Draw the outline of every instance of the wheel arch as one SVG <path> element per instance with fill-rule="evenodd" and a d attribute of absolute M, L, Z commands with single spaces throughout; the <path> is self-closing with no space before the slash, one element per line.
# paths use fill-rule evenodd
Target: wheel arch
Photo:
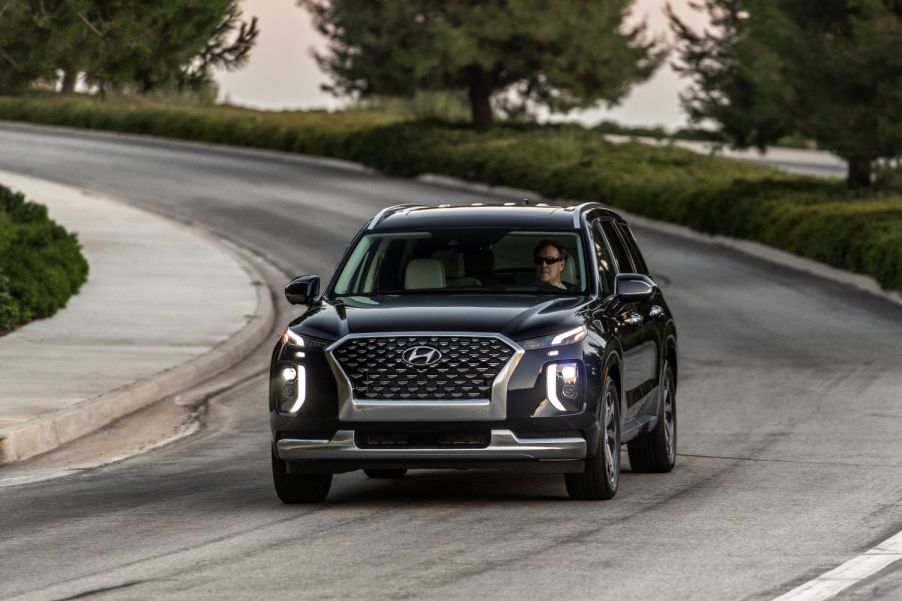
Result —
<path fill-rule="evenodd" d="M 625 395 L 622 384 L 622 359 L 619 352 L 615 348 L 608 356 L 605 362 L 604 374 L 612 376 L 611 377 L 617 387 L 620 404 L 620 408 L 621 416 L 625 415 Z"/>
<path fill-rule="evenodd" d="M 671 333 L 666 336 L 664 347 L 664 357 L 671 367 L 673 375 L 674 388 L 677 386 L 678 378 L 677 346 L 675 334 Z"/>

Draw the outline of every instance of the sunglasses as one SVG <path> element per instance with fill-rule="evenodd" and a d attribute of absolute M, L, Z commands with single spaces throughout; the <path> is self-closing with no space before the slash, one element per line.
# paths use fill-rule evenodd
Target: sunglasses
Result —
<path fill-rule="evenodd" d="M 561 261 L 565 261 L 563 257 L 538 256 L 534 256 L 534 263 L 537 265 L 544 264 L 549 266 Z"/>

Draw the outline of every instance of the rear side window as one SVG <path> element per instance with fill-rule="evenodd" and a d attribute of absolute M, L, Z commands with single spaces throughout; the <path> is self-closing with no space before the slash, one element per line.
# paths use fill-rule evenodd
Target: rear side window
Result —
<path fill-rule="evenodd" d="M 647 266 L 630 229 L 626 224 L 619 223 L 615 225 L 621 234 L 627 250 L 631 257 L 637 273 L 649 275 Z"/>
<path fill-rule="evenodd" d="M 601 221 L 601 226 L 616 261 L 618 273 L 629 273 L 634 271 L 629 255 L 612 221 L 606 220 Z"/>

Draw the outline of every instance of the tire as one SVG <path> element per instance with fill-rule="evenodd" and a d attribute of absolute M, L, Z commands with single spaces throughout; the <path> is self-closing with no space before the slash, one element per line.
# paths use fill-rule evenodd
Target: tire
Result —
<path fill-rule="evenodd" d="M 394 479 L 403 477 L 407 471 L 406 469 L 363 469 L 364 473 L 371 479 Z"/>
<path fill-rule="evenodd" d="M 328 495 L 332 480 L 332 474 L 291 474 L 287 473 L 285 462 L 279 459 L 273 450 L 272 455 L 272 466 L 273 478 L 276 492 L 280 500 L 286 504 L 316 503 L 324 501 Z"/>
<path fill-rule="evenodd" d="M 662 397 L 658 410 L 658 421 L 653 431 L 628 443 L 628 452 L 630 464 L 633 472 L 642 473 L 665 473 L 671 471 L 675 464 L 676 456 L 677 430 L 675 384 L 670 364 L 665 362 L 663 374 L 661 393 Z"/>
<path fill-rule="evenodd" d="M 609 376 L 605 382 L 604 391 L 602 395 L 599 420 L 601 428 L 596 451 L 593 457 L 587 457 L 584 472 L 565 474 L 566 487 L 570 498 L 580 500 L 607 500 L 614 497 L 618 489 L 620 478 L 621 425 L 620 420 L 620 399 L 616 385 Z"/>

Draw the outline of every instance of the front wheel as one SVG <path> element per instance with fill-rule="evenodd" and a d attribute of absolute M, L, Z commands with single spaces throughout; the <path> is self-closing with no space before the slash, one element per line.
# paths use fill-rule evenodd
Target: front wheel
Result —
<path fill-rule="evenodd" d="M 272 450 L 272 470 L 274 483 L 277 495 L 284 504 L 316 503 L 324 501 L 328 495 L 332 480 L 332 474 L 288 474 L 285 462 L 279 459 Z"/>
<path fill-rule="evenodd" d="M 620 462 L 621 434 L 619 394 L 615 383 L 609 376 L 605 382 L 601 403 L 600 420 L 601 430 L 598 440 L 598 447 L 593 457 L 587 457 L 584 472 L 565 475 L 566 487 L 571 498 L 581 500 L 607 500 L 614 497 L 618 489 L 620 477 Z"/>
<path fill-rule="evenodd" d="M 672 370 L 668 362 L 664 364 L 661 394 L 662 398 L 659 405 L 657 425 L 650 433 L 627 444 L 630 464 L 633 471 L 639 473 L 667 473 L 675 466 L 677 433 L 675 386 Z"/>

